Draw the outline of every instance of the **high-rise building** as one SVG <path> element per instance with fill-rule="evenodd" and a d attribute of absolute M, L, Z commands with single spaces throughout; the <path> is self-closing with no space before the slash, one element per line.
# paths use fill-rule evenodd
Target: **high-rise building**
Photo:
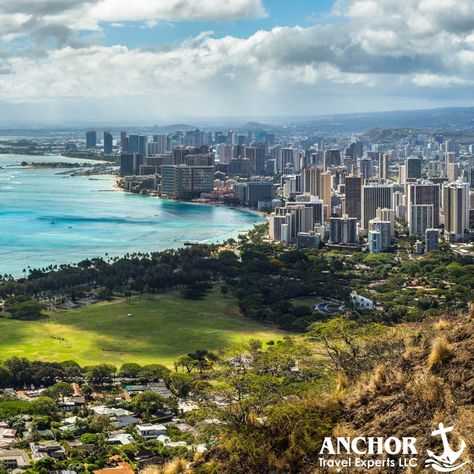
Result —
<path fill-rule="evenodd" d="M 136 135 L 130 135 L 128 138 L 128 153 L 136 153 L 140 154 L 144 156 L 146 155 L 146 148 L 147 138 L 146 136 Z"/>
<path fill-rule="evenodd" d="M 340 150 L 336 149 L 326 150 L 324 157 L 324 166 L 325 170 L 333 166 L 340 166 L 342 163 Z"/>
<path fill-rule="evenodd" d="M 128 141 L 127 132 L 125 131 L 121 131 L 120 134 L 120 144 L 122 153 L 127 153 L 128 151 Z"/>
<path fill-rule="evenodd" d="M 389 178 L 389 174 L 390 158 L 388 154 L 384 153 L 380 154 L 379 161 L 379 178 L 383 179 L 387 179 Z"/>
<path fill-rule="evenodd" d="M 433 217 L 434 213 L 432 204 L 412 204 L 408 206 L 409 224 L 409 236 L 423 236 L 428 228 L 433 228 Z"/>
<path fill-rule="evenodd" d="M 214 166 L 198 166 L 176 165 L 162 165 L 161 170 L 162 179 L 161 186 L 161 192 L 166 195 L 176 199 L 189 199 L 199 197 L 201 193 L 213 192 L 213 186 Z"/>
<path fill-rule="evenodd" d="M 361 200 L 362 178 L 359 176 L 350 176 L 345 177 L 345 190 L 344 211 L 349 217 L 353 217 L 359 220 L 361 219 Z"/>
<path fill-rule="evenodd" d="M 378 208 L 384 208 L 393 209 L 393 186 L 387 185 L 370 184 L 362 187 L 361 200 L 361 228 L 368 229 L 369 221 L 376 217 L 376 212 Z"/>
<path fill-rule="evenodd" d="M 159 155 L 165 153 L 161 153 L 162 148 L 159 143 L 158 143 L 154 141 L 151 141 L 146 143 L 146 155 L 147 157 L 151 157 Z"/>
<path fill-rule="evenodd" d="M 422 173 L 421 174 L 422 168 L 422 160 L 418 157 L 413 156 L 409 157 L 405 160 L 406 172 L 406 181 L 411 181 L 421 179 Z"/>
<path fill-rule="evenodd" d="M 271 202 L 274 197 L 274 186 L 273 182 L 269 181 L 258 181 L 254 182 L 247 182 L 248 192 L 248 204 L 250 208 L 258 208 L 259 202 L 266 203 Z"/>
<path fill-rule="evenodd" d="M 131 175 L 135 175 L 139 174 L 140 167 L 143 163 L 143 155 L 135 153 L 122 153 L 120 157 L 120 175 L 123 176 Z"/>
<path fill-rule="evenodd" d="M 406 215 L 405 194 L 402 192 L 398 191 L 394 191 L 393 196 L 393 204 L 395 215 L 395 217 L 403 221 L 406 219 Z"/>
<path fill-rule="evenodd" d="M 320 174 L 320 195 L 319 197 L 323 200 L 325 208 L 325 215 L 327 221 L 332 213 L 332 203 L 331 199 L 332 193 L 332 176 L 330 172 L 325 172 Z"/>
<path fill-rule="evenodd" d="M 392 235 L 393 233 L 391 227 L 391 222 L 387 221 L 382 221 L 377 218 L 370 220 L 369 225 L 369 234 L 371 230 L 377 232 L 380 234 L 380 251 L 385 251 L 390 249 L 392 240 Z"/>
<path fill-rule="evenodd" d="M 157 134 L 153 135 L 153 142 L 156 143 L 156 154 L 164 154 L 167 150 L 167 142 L 168 138 L 166 134 Z"/>
<path fill-rule="evenodd" d="M 372 161 L 370 158 L 366 157 L 365 158 L 361 158 L 359 161 L 359 170 L 360 174 L 363 178 L 366 181 L 371 178 L 373 173 L 372 168 Z"/>
<path fill-rule="evenodd" d="M 303 169 L 303 192 L 311 195 L 320 197 L 321 190 L 320 186 L 321 180 L 321 174 L 323 171 L 321 167 L 315 166 L 311 166 L 311 167 Z"/>
<path fill-rule="evenodd" d="M 406 199 L 407 213 L 407 217 L 410 235 L 423 236 L 427 228 L 439 227 L 440 203 L 440 188 L 438 184 L 427 182 L 414 182 L 407 185 L 407 194 Z M 426 213 L 432 213 L 427 217 Z"/>
<path fill-rule="evenodd" d="M 313 231 L 314 225 L 313 209 L 305 204 L 287 203 L 286 207 L 278 207 L 275 209 L 275 213 L 270 216 L 270 221 L 269 225 L 270 231 L 270 238 L 273 240 L 278 240 L 290 243 L 291 242 L 296 242 L 298 234 L 301 232 L 308 232 Z"/>
<path fill-rule="evenodd" d="M 457 180 L 459 178 L 460 174 L 460 170 L 459 163 L 448 163 L 446 172 L 447 176 L 449 182 L 453 182 Z"/>
<path fill-rule="evenodd" d="M 393 209 L 383 208 L 378 208 L 376 211 L 376 218 L 382 221 L 390 222 L 391 226 L 391 234 L 392 238 L 394 237 L 395 233 L 395 212 Z"/>
<path fill-rule="evenodd" d="M 286 168 L 291 168 L 295 172 L 299 172 L 299 150 L 291 148 L 281 148 L 281 155 L 282 171 Z"/>
<path fill-rule="evenodd" d="M 442 191 L 443 197 L 442 201 L 443 219 L 445 232 L 450 240 L 458 241 L 462 241 L 465 235 L 465 231 L 469 228 L 469 183 L 458 181 L 443 185 Z"/>
<path fill-rule="evenodd" d="M 199 147 L 204 144 L 205 139 L 204 132 L 198 129 L 191 131 L 186 131 L 185 136 L 185 146 Z"/>
<path fill-rule="evenodd" d="M 435 229 L 431 228 L 433 229 L 426 229 L 425 236 L 425 251 L 428 252 L 434 251 L 438 250 L 439 246 L 439 229 Z"/>
<path fill-rule="evenodd" d="M 89 149 L 95 149 L 97 145 L 97 135 L 96 131 L 87 131 L 86 134 L 86 148 Z"/>
<path fill-rule="evenodd" d="M 113 151 L 113 138 L 111 133 L 107 131 L 104 131 L 104 142 L 103 147 L 104 155 L 111 155 Z"/>
<path fill-rule="evenodd" d="M 265 170 L 265 165 L 266 149 L 264 144 L 255 144 L 254 142 L 253 146 L 245 148 L 245 156 L 250 160 L 252 167 L 252 172 L 258 175 L 264 174 Z"/>
<path fill-rule="evenodd" d="M 322 200 L 316 196 L 308 194 L 304 194 L 300 195 L 296 195 L 295 200 L 297 204 L 303 204 L 307 207 L 313 208 L 313 216 L 315 224 L 322 224 L 325 220 L 325 213 L 324 215 L 325 209 L 324 204 Z"/>
<path fill-rule="evenodd" d="M 357 227 L 357 219 L 349 217 L 346 214 L 342 217 L 331 217 L 329 220 L 329 239 L 330 243 L 334 244 L 353 245 L 358 244 Z"/>
<path fill-rule="evenodd" d="M 373 230 L 369 230 L 368 233 L 368 251 L 371 253 L 380 253 L 382 249 L 381 244 L 381 234 L 379 231 Z"/>
<path fill-rule="evenodd" d="M 251 174 L 251 163 L 249 159 L 243 158 L 237 158 L 235 159 L 231 159 L 228 165 L 229 166 L 228 171 L 229 176 L 249 177 Z"/>

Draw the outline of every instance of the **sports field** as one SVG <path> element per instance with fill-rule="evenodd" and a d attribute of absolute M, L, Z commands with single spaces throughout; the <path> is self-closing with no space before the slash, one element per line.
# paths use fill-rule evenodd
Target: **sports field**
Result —
<path fill-rule="evenodd" d="M 169 293 L 151 298 L 145 297 L 127 302 L 123 300 L 93 305 L 75 311 L 49 314 L 48 318 L 41 321 L 18 321 L 0 317 L 0 357 L 4 359 L 16 355 L 35 360 L 53 361 L 74 360 L 83 366 L 103 362 L 119 365 L 125 362 L 135 362 L 143 364 L 160 363 L 171 367 L 173 363 L 180 355 L 199 349 L 217 350 L 227 348 L 252 338 L 257 338 L 264 341 L 280 339 L 285 333 L 242 317 L 239 313 L 235 299 L 228 295 L 223 297 L 218 290 L 213 290 L 201 301 L 184 300 L 178 293 Z"/>

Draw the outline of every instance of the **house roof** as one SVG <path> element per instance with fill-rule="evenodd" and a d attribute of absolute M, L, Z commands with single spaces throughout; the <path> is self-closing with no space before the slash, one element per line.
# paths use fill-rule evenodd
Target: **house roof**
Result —
<path fill-rule="evenodd" d="M 94 474 L 134 474 L 133 470 L 129 464 L 125 462 L 119 462 L 116 467 L 107 468 L 94 471 Z"/>
<path fill-rule="evenodd" d="M 165 426 L 161 424 L 145 424 L 141 425 L 138 425 L 136 426 L 137 430 L 142 431 L 152 431 L 150 430 L 159 431 L 166 431 L 166 426 Z"/>
<path fill-rule="evenodd" d="M 27 467 L 30 463 L 30 459 L 26 452 L 20 449 L 0 449 L 0 461 L 15 459 L 19 467 Z"/>

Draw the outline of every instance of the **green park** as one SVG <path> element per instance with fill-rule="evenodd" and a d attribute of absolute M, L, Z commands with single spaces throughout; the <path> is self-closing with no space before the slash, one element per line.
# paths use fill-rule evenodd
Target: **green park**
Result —
<path fill-rule="evenodd" d="M 225 350 L 254 338 L 264 341 L 280 339 L 285 333 L 271 326 L 255 322 L 241 315 L 235 298 L 229 295 L 222 295 L 216 288 L 200 300 L 183 299 L 178 292 L 170 292 L 155 296 L 117 300 L 90 305 L 77 310 L 60 313 L 50 312 L 42 320 L 28 321 L 0 318 L 0 342 L 3 360 L 13 356 L 25 357 L 32 360 L 51 361 L 74 360 L 83 366 L 104 363 L 119 365 L 128 362 L 134 362 L 142 364 L 159 363 L 170 367 L 179 356 L 198 349 L 205 349 L 214 351 Z"/>

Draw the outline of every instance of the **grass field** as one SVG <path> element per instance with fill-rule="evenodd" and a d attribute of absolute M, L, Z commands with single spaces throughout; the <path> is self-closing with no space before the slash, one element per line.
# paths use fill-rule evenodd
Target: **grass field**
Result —
<path fill-rule="evenodd" d="M 258 338 L 264 341 L 280 338 L 284 333 L 271 327 L 259 324 L 240 315 L 234 298 L 230 296 L 223 297 L 218 290 L 214 290 L 202 301 L 183 300 L 177 293 L 169 293 L 152 298 L 144 297 L 140 300 L 110 302 L 90 306 L 74 311 L 50 314 L 48 318 L 41 321 L 18 321 L 0 318 L 0 357 L 4 359 L 16 355 L 35 360 L 53 361 L 74 360 L 83 365 L 106 362 L 118 365 L 124 362 L 159 363 L 169 366 L 181 355 L 197 349 L 215 350 L 228 347 L 251 338 Z"/>

